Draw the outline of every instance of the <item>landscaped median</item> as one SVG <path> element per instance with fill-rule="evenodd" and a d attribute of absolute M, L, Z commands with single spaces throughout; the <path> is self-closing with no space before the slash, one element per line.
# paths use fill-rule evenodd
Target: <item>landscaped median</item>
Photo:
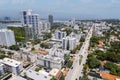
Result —
<path fill-rule="evenodd" d="M 81 64 L 83 56 L 82 55 L 78 56 L 80 57 L 79 60 L 79 66 Z"/>

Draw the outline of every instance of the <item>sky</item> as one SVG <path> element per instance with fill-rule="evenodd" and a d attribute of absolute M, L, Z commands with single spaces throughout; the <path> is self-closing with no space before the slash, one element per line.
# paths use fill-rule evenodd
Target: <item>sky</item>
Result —
<path fill-rule="evenodd" d="M 0 18 L 5 16 L 9 16 L 14 18 L 18 18 L 21 10 L 23 10 L 32 9 L 33 13 L 37 13 L 40 14 L 40 18 L 47 18 L 48 15 L 51 14 L 55 17 L 53 18 L 64 19 L 70 18 L 87 19 L 108 19 L 115 18 L 119 19 L 120 17 L 120 0 L 0 0 Z"/>

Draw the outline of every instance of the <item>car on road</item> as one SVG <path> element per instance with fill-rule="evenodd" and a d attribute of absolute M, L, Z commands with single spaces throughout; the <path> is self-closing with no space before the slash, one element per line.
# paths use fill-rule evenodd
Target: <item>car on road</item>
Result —
<path fill-rule="evenodd" d="M 73 69 L 73 67 L 70 68 Z"/>
<path fill-rule="evenodd" d="M 79 78 L 79 80 L 81 79 L 81 75 Z"/>

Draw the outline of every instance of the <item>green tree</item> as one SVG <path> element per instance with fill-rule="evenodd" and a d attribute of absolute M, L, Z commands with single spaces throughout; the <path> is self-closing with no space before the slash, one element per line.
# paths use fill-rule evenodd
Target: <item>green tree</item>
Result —
<path fill-rule="evenodd" d="M 34 46 L 31 50 L 32 51 L 36 50 L 35 49 Z"/>
<path fill-rule="evenodd" d="M 54 76 L 49 80 L 57 80 Z"/>
<path fill-rule="evenodd" d="M 96 58 L 100 60 L 107 60 L 112 62 L 116 62 L 116 63 L 120 62 L 120 55 L 119 54 L 111 53 L 113 52 L 109 53 L 99 53 L 95 54 L 98 56 Z"/>
<path fill-rule="evenodd" d="M 13 31 L 14 31 L 15 36 L 15 40 L 18 42 L 24 41 L 25 39 L 25 31 L 24 27 L 9 27 L 7 28 Z"/>
<path fill-rule="evenodd" d="M 31 42 L 33 43 L 31 44 L 35 45 L 41 43 L 41 40 L 37 39 Z"/>
<path fill-rule="evenodd" d="M 85 38 L 81 38 L 80 41 L 80 42 L 84 42 L 85 40 Z"/>
<path fill-rule="evenodd" d="M 17 45 L 13 45 L 9 47 L 9 49 L 18 51 L 19 50 L 20 50 L 19 46 Z"/>
<path fill-rule="evenodd" d="M 79 80 L 90 80 L 87 75 L 85 75 Z"/>
<path fill-rule="evenodd" d="M 101 50 L 95 50 L 95 53 L 99 54 L 100 53 L 105 53 Z"/>
<path fill-rule="evenodd" d="M 111 62 L 107 62 L 104 66 L 106 69 L 110 70 L 110 73 L 114 75 L 118 75 L 116 76 L 120 75 L 119 73 L 120 73 L 119 67 L 115 64 Z"/>
<path fill-rule="evenodd" d="M 109 43 L 111 44 L 110 50 L 109 48 L 108 52 L 116 53 L 114 54 L 120 54 L 120 47 L 119 49 L 120 45 L 120 41 L 117 41 Z"/>
<path fill-rule="evenodd" d="M 70 59 L 70 55 L 66 54 L 64 56 L 64 60 L 67 61 Z"/>
<path fill-rule="evenodd" d="M 74 61 L 69 60 L 66 65 L 69 69 L 72 65 L 74 63 L 72 62 Z"/>
<path fill-rule="evenodd" d="M 12 58 L 12 57 L 14 53 L 10 52 L 7 53 L 10 58 Z"/>
<path fill-rule="evenodd" d="M 0 59 L 4 59 L 4 58 L 9 56 L 4 55 L 0 55 Z"/>
<path fill-rule="evenodd" d="M 102 60 L 106 60 L 107 58 L 107 54 L 100 50 L 96 50 L 95 52 L 97 56 L 96 58 Z"/>
<path fill-rule="evenodd" d="M 85 71 L 88 67 L 88 64 L 84 64 L 84 69 Z"/>
<path fill-rule="evenodd" d="M 63 74 L 59 80 L 65 80 L 65 75 L 64 77 Z"/>
<path fill-rule="evenodd" d="M 65 30 L 67 34 L 67 37 L 73 30 L 70 28 L 66 28 Z"/>
<path fill-rule="evenodd" d="M 99 38 L 99 37 L 93 36 L 93 38 L 92 36 L 90 40 L 92 43 L 96 43 L 97 45 Z"/>
<path fill-rule="evenodd" d="M 50 48 L 51 46 L 49 44 L 45 43 L 41 43 L 40 46 L 40 47 L 45 48 Z"/>
<path fill-rule="evenodd" d="M 44 39 L 46 40 L 52 37 L 52 33 L 46 32 L 42 33 L 44 34 Z"/>
<path fill-rule="evenodd" d="M 87 62 L 89 66 L 89 67 L 93 69 L 94 68 L 96 68 L 100 66 L 100 64 L 99 59 L 98 61 L 95 57 L 91 57 L 89 58 L 88 58 Z"/>
<path fill-rule="evenodd" d="M 40 69 L 41 71 L 41 67 L 38 67 L 34 69 L 36 70 L 34 71 L 39 72 Z"/>
<path fill-rule="evenodd" d="M 110 74 L 117 75 L 116 69 L 114 68 L 112 68 L 110 72 Z"/>
<path fill-rule="evenodd" d="M 5 51 L 0 50 L 0 54 L 5 54 Z"/>

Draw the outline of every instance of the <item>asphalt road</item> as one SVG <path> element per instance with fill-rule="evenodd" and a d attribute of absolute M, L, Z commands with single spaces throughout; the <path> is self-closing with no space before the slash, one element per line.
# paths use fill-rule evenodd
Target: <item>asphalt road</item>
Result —
<path fill-rule="evenodd" d="M 91 27 L 91 29 L 89 31 L 87 36 L 86 37 L 85 41 L 82 46 L 78 54 L 76 54 L 75 61 L 74 59 L 73 66 L 72 65 L 73 69 L 69 69 L 71 70 L 69 71 L 67 77 L 66 75 L 65 80 L 78 80 L 80 79 L 78 78 L 83 76 L 82 69 L 83 71 L 83 66 L 86 62 L 88 54 L 88 49 L 91 36 L 92 38 L 93 27 Z M 79 64 L 80 56 L 82 56 L 82 58 L 81 61 L 82 59 L 81 64 Z"/>

